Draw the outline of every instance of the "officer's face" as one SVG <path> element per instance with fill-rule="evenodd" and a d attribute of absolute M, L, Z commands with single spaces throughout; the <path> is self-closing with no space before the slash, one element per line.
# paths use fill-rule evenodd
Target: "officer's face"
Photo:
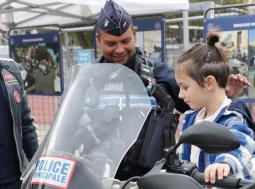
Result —
<path fill-rule="evenodd" d="M 105 58 L 115 63 L 124 64 L 128 62 L 128 61 L 135 53 L 136 34 L 134 30 L 132 24 L 127 31 L 123 34 L 121 36 L 117 36 L 111 35 L 101 30 L 99 32 L 97 35 L 97 43 L 99 47 L 100 47 Z"/>

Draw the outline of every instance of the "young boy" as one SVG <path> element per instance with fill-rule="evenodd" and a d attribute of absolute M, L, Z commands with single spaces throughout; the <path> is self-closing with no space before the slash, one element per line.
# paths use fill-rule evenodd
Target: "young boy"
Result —
<path fill-rule="evenodd" d="M 228 57 L 229 53 L 226 49 L 220 48 L 215 45 L 219 40 L 219 36 L 213 33 L 209 34 L 207 44 L 198 44 L 182 54 L 179 58 L 176 65 L 176 71 L 175 75 L 177 82 L 180 87 L 179 97 L 183 99 L 188 104 L 192 110 L 185 112 L 184 116 L 184 120 L 182 124 L 182 131 L 196 123 L 205 120 L 215 122 L 227 128 L 240 140 L 241 146 L 237 149 L 228 153 L 218 154 L 207 154 L 196 147 L 186 144 L 182 145 L 180 153 L 181 158 L 185 160 L 191 161 L 197 164 L 200 171 L 204 171 L 204 178 L 206 182 L 214 183 L 218 179 L 220 180 L 231 174 L 242 178 L 251 179 L 255 177 L 248 167 L 248 161 L 252 157 L 255 150 L 254 134 L 243 115 L 237 111 L 229 111 L 227 108 L 231 105 L 232 101 L 227 98 L 225 90 L 227 79 L 230 73 L 228 65 L 226 61 Z"/>

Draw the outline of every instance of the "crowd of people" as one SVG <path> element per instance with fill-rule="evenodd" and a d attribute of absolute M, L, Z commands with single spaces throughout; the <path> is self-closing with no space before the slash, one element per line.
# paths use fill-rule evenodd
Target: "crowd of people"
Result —
<path fill-rule="evenodd" d="M 23 74 L 23 76 L 24 86 L 27 93 L 40 94 L 53 94 L 56 92 L 61 92 L 54 89 L 58 86 L 54 86 L 54 81 L 57 76 L 56 75 L 56 68 L 48 64 L 47 60 L 42 60 L 37 63 L 39 64 L 33 64 L 29 61 L 25 63 L 25 69 L 20 70 Z M 60 85 L 60 84 L 61 83 L 57 84 Z"/>
<path fill-rule="evenodd" d="M 242 89 L 251 85 L 244 76 L 230 74 L 229 67 L 227 61 L 229 55 L 227 50 L 216 45 L 219 40 L 219 36 L 215 33 L 210 33 L 207 43 L 203 44 L 197 44 L 183 53 L 179 58 L 176 64 L 176 69 L 171 68 L 165 63 L 154 63 L 144 57 L 143 53 L 136 47 L 136 32 L 133 26 L 132 16 L 123 8 L 113 1 L 108 0 L 102 9 L 95 25 L 96 41 L 102 52 L 102 57 L 100 57 L 94 62 L 101 63 L 112 63 L 121 64 L 128 67 L 140 76 L 143 81 L 150 78 L 148 82 L 155 80 L 166 93 L 172 97 L 175 103 L 176 112 L 179 114 L 183 113 L 185 119 L 180 123 L 182 131 L 196 123 L 205 120 L 218 123 L 227 128 L 240 140 L 241 144 L 240 148 L 234 151 L 227 153 L 215 155 L 208 154 L 200 150 L 193 146 L 184 145 L 180 154 L 181 159 L 189 160 L 197 164 L 200 170 L 205 172 L 204 178 L 206 182 L 214 183 L 218 179 L 222 179 L 230 174 L 245 178 L 254 179 L 255 173 L 251 172 L 246 160 L 252 158 L 255 151 L 254 137 L 254 133 L 243 114 L 235 109 L 236 103 L 229 98 L 238 95 Z M 22 83 L 21 75 L 17 66 L 13 61 L 0 61 L 1 75 L 1 96 L 0 101 L 1 105 L 0 112 L 1 123 L 0 140 L 0 188 L 10 189 L 19 188 L 21 183 L 19 178 L 26 164 L 26 159 L 30 160 L 38 147 L 38 142 L 36 132 L 36 128 L 27 101 L 27 96 Z M 141 148 L 144 149 L 143 142 L 149 131 L 148 127 L 152 125 L 149 117 L 139 135 L 137 140 L 126 154 L 121 163 L 115 177 L 121 180 L 125 180 L 133 176 L 141 176 L 148 172 L 153 166 L 141 158 Z M 35 72 L 32 68 L 32 64 L 27 64 L 27 73 L 25 79 L 25 88 L 32 85 L 34 79 L 30 72 Z M 144 68 L 150 70 L 147 76 L 143 70 Z M 47 70 L 42 66 L 39 66 L 42 72 Z M 151 90 L 150 85 L 147 84 L 148 90 Z"/>

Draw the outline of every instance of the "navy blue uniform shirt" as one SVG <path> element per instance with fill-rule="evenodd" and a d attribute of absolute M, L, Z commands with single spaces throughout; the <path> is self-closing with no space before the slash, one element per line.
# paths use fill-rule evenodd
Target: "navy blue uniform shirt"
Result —
<path fill-rule="evenodd" d="M 0 155 L 0 184 L 7 183 L 14 181 L 18 179 L 20 175 L 18 175 L 19 170 L 18 165 L 17 153 L 16 151 L 14 137 L 13 132 L 12 119 L 10 110 L 7 96 L 4 92 L 5 90 L 3 85 L 0 85 L 0 121 Z M 4 82 L 2 77 L 1 82 Z"/>

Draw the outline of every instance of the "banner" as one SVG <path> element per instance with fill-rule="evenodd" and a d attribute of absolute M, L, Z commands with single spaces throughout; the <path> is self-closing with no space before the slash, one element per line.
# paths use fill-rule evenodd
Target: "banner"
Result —
<path fill-rule="evenodd" d="M 138 19 L 134 20 L 134 26 L 136 29 L 137 40 L 136 45 L 143 52 L 145 56 L 154 62 L 164 62 L 165 60 L 165 37 L 164 20 L 160 18 L 151 18 L 149 19 Z"/>
<path fill-rule="evenodd" d="M 50 33 L 35 34 L 19 35 L 9 36 L 9 43 L 10 57 L 14 59 L 18 64 L 21 71 L 21 75 L 24 82 L 24 86 L 26 91 L 30 94 L 47 95 L 59 95 L 62 93 L 63 89 L 62 68 L 61 55 L 60 36 L 58 32 L 54 32 Z"/>

